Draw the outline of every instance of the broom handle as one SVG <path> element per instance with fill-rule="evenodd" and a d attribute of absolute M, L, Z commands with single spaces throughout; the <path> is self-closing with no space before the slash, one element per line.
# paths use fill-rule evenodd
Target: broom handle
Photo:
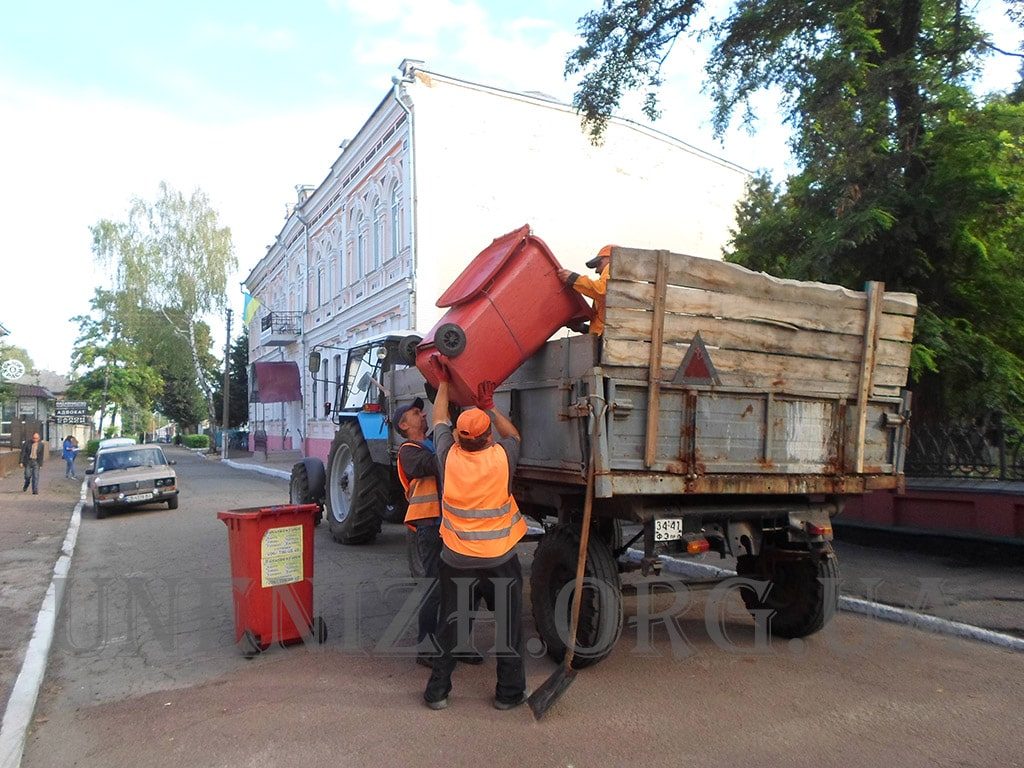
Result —
<path fill-rule="evenodd" d="M 580 614 L 583 590 L 583 583 L 589 540 L 593 501 L 595 478 L 595 462 L 597 423 L 595 419 L 594 434 L 592 438 L 585 496 L 580 544 L 576 573 L 576 586 L 573 596 L 569 641 L 564 660 L 565 670 L 570 670 L 576 647 L 578 623 Z"/>

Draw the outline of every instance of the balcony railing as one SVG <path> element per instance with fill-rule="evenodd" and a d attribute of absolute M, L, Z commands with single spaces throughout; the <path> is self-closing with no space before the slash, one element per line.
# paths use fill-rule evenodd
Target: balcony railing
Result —
<path fill-rule="evenodd" d="M 291 312 L 271 311 L 262 315 L 260 323 L 260 343 L 271 346 L 281 346 L 296 342 L 302 331 L 302 312 Z"/>

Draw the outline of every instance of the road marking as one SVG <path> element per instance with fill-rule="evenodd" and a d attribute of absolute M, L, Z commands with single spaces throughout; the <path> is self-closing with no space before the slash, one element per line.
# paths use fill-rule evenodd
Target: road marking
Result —
<path fill-rule="evenodd" d="M 978 641 L 1018 652 L 1024 652 L 1024 638 L 905 609 L 854 597 L 840 596 L 839 603 L 840 610 L 940 634 Z M 661 560 L 666 570 L 686 576 L 697 578 L 729 578 L 737 575 L 735 571 L 701 563 L 662 556 Z M 643 551 L 631 549 L 623 557 L 638 563 L 643 556 Z"/>
<path fill-rule="evenodd" d="M 80 498 L 73 511 L 59 557 L 53 569 L 53 576 L 39 611 L 32 637 L 26 650 L 22 666 L 9 699 L 0 728 L 0 768 L 18 768 L 21 762 L 28 731 L 45 674 L 48 657 L 55 631 L 56 619 L 80 528 L 82 509 L 85 502 L 87 486 L 83 481 L 80 493 Z"/>

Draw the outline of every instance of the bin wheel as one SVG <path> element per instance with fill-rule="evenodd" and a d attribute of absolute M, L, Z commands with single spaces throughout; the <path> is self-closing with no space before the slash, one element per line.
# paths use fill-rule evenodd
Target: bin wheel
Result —
<path fill-rule="evenodd" d="M 416 348 L 423 338 L 415 334 L 404 337 L 398 344 L 397 349 L 397 358 L 399 363 L 410 366 L 415 365 L 416 355 Z"/>
<path fill-rule="evenodd" d="M 241 638 L 237 644 L 244 658 L 250 659 L 261 653 L 263 649 L 260 645 L 254 633 L 250 630 L 245 630 Z"/>
<path fill-rule="evenodd" d="M 434 335 L 434 343 L 438 350 L 444 355 L 450 358 L 456 357 L 464 351 L 466 346 L 466 335 L 464 330 L 458 325 L 454 323 L 444 323 L 437 330 Z"/>
<path fill-rule="evenodd" d="M 318 644 L 324 644 L 328 637 L 328 630 L 327 625 L 322 616 L 317 616 L 314 620 L 311 630 L 314 638 Z"/>

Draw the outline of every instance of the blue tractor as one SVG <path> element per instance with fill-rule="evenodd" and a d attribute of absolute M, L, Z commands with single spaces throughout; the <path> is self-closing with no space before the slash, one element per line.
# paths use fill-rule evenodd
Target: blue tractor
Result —
<path fill-rule="evenodd" d="M 394 390 L 397 372 L 408 371 L 409 376 L 399 376 L 398 381 L 415 382 L 414 386 L 423 387 L 423 380 L 414 368 L 415 348 L 421 337 L 410 333 L 393 332 L 371 338 L 348 350 L 344 376 L 331 409 L 332 422 L 337 426 L 326 465 L 316 457 L 306 457 L 291 468 L 290 503 L 318 503 L 335 541 L 349 545 L 370 543 L 381 530 L 382 521 L 399 523 L 405 518 L 406 499 L 394 468 L 400 441 L 390 427 L 390 418 L 397 406 Z M 309 370 L 314 376 L 320 370 L 321 354 L 314 350 L 309 357 Z"/>

